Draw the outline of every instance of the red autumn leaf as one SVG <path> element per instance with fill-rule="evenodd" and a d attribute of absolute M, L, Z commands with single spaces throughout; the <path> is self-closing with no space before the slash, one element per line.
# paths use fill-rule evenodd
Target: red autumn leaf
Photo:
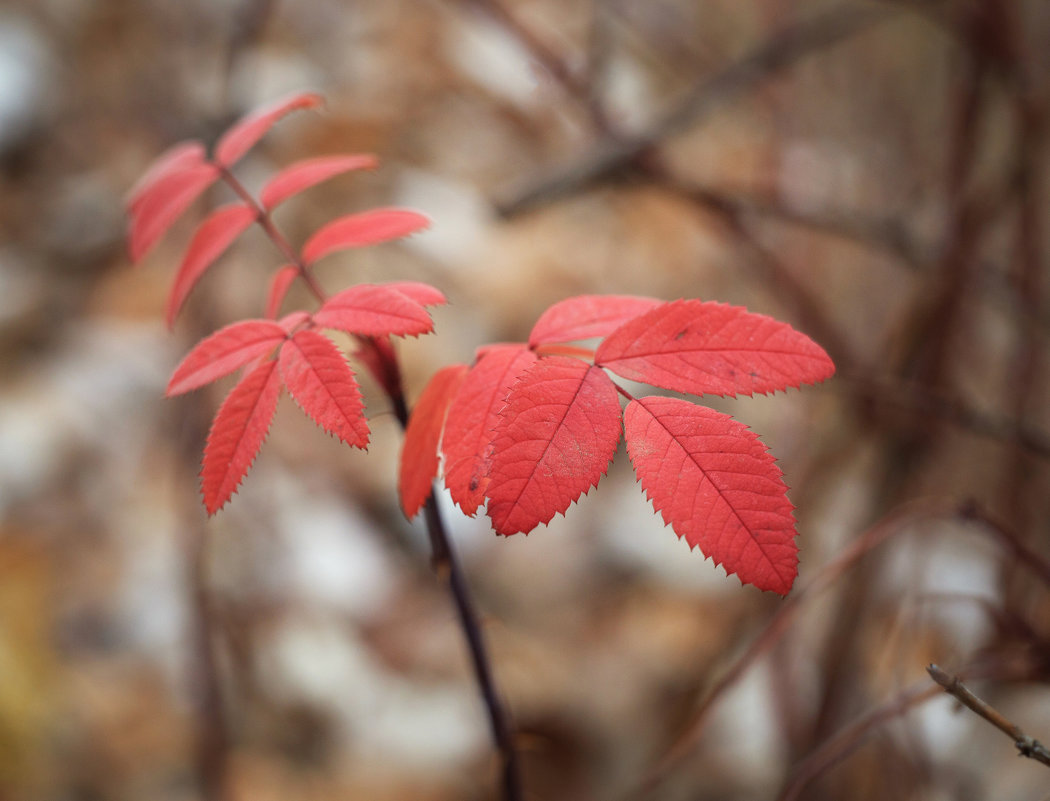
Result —
<path fill-rule="evenodd" d="M 537 357 L 522 344 L 508 345 L 504 344 L 487 347 L 465 378 L 448 410 L 442 442 L 445 483 L 453 499 L 467 515 L 473 516 L 484 500 L 487 481 L 487 462 L 492 433 L 496 426 L 508 392 L 520 375 L 537 361 Z"/>
<path fill-rule="evenodd" d="M 268 294 L 264 316 L 272 319 L 277 317 L 285 296 L 292 283 L 300 275 L 298 265 L 288 264 L 281 267 L 275 274 L 271 282 Z"/>
<path fill-rule="evenodd" d="M 278 320 L 277 323 L 288 335 L 294 329 L 311 319 L 311 315 L 304 311 L 296 311 L 288 314 Z"/>
<path fill-rule="evenodd" d="M 455 364 L 443 368 L 434 374 L 421 395 L 410 416 L 403 441 L 399 475 L 399 494 L 403 511 L 409 519 L 415 516 L 429 497 L 438 468 L 438 447 L 448 407 L 468 370 L 467 365 Z"/>
<path fill-rule="evenodd" d="M 150 187 L 149 191 L 139 196 L 130 210 L 131 216 L 128 237 L 130 257 L 134 263 L 140 261 L 145 255 L 186 210 L 218 177 L 218 169 L 208 162 L 173 172 L 163 177 Z"/>
<path fill-rule="evenodd" d="M 596 350 L 595 364 L 608 368 L 622 377 L 685 393 L 727 395 L 765 393 L 824 380 L 834 374 L 834 365 L 823 349 L 809 338 L 784 323 L 763 315 L 751 313 L 742 307 L 696 300 L 680 300 L 664 304 L 624 324 L 605 339 Z"/>
<path fill-rule="evenodd" d="M 166 316 L 168 327 L 172 326 L 184 302 L 193 288 L 206 271 L 223 253 L 256 219 L 256 212 L 251 208 L 239 203 L 224 206 L 212 212 L 199 226 L 187 250 L 176 276 L 168 301 Z"/>
<path fill-rule="evenodd" d="M 426 283 L 411 281 L 397 281 L 381 284 L 384 286 L 398 291 L 423 306 L 444 305 L 447 301 L 445 295 L 434 287 Z"/>
<path fill-rule="evenodd" d="M 649 500 L 678 535 L 746 583 L 784 595 L 789 591 L 797 574 L 798 559 L 792 508 L 775 461 L 755 434 L 731 417 L 681 399 L 664 397 L 647 397 L 629 402 L 624 414 L 627 450 Z"/>
<path fill-rule="evenodd" d="M 266 353 L 284 341 L 286 334 L 285 330 L 275 322 L 263 320 L 248 320 L 226 326 L 203 340 L 191 350 L 174 371 L 166 390 L 166 395 L 170 397 L 194 390 L 228 374 Z"/>
<path fill-rule="evenodd" d="M 531 531 L 536 525 L 548 522 L 557 513 L 562 513 L 605 474 L 616 450 L 622 430 L 618 391 L 604 371 L 577 359 L 556 356 L 540 359 L 512 387 L 492 438 L 487 489 L 488 512 L 497 533 L 505 535 Z"/>
<path fill-rule="evenodd" d="M 374 169 L 378 164 L 377 158 L 370 154 L 324 156 L 300 161 L 292 164 L 282 170 L 265 185 L 260 194 L 260 202 L 266 209 L 272 209 L 289 198 L 309 188 L 345 172 L 363 169 Z"/>
<path fill-rule="evenodd" d="M 351 287 L 329 298 L 313 316 L 315 323 L 319 326 L 366 336 L 409 335 L 413 336 L 433 331 L 433 322 L 429 314 L 420 304 L 388 285 L 360 284 Z"/>
<path fill-rule="evenodd" d="M 302 251 L 302 259 L 305 264 L 311 264 L 335 251 L 377 244 L 404 237 L 428 227 L 430 220 L 423 215 L 406 209 L 392 208 L 382 208 L 344 216 L 325 225 L 308 240 Z"/>
<path fill-rule="evenodd" d="M 582 339 L 605 336 L 627 321 L 644 313 L 662 302 L 655 299 L 636 296 L 596 295 L 583 295 L 566 299 L 548 308 L 538 319 L 529 336 L 529 345 L 534 348 L 542 344 L 567 342 Z"/>
<path fill-rule="evenodd" d="M 127 194 L 125 202 L 126 208 L 133 213 L 145 200 L 160 182 L 172 175 L 205 164 L 206 152 L 203 144 L 198 141 L 187 141 L 176 144 L 156 158 Z"/>
<path fill-rule="evenodd" d="M 363 411 L 363 403 L 355 376 L 343 354 L 332 341 L 322 334 L 312 330 L 300 330 L 284 343 L 279 356 L 280 370 L 289 392 L 303 411 L 324 430 L 350 445 L 364 449 L 368 444 L 369 432 Z"/>
<path fill-rule="evenodd" d="M 281 389 L 281 380 L 274 360 L 267 360 L 247 373 L 227 396 L 214 418 L 205 448 L 201 476 L 202 493 L 208 514 L 214 514 L 227 502 L 249 469 L 266 437 L 275 412 Z"/>
<path fill-rule="evenodd" d="M 292 111 L 317 107 L 323 104 L 323 99 L 320 95 L 311 93 L 299 93 L 279 100 L 247 115 L 232 126 L 219 140 L 215 149 L 216 162 L 228 168 L 239 159 L 270 130 L 275 123 Z"/>

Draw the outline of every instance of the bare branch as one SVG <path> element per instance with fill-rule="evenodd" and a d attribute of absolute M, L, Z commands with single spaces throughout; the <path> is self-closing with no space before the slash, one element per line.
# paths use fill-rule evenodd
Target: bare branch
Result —
<path fill-rule="evenodd" d="M 497 207 L 505 218 L 517 215 L 559 198 L 582 191 L 597 183 L 610 178 L 642 159 L 646 152 L 668 137 L 683 130 L 744 93 L 763 80 L 809 55 L 857 34 L 893 16 L 892 12 L 880 7 L 840 7 L 791 27 L 695 86 L 681 103 L 661 117 L 644 133 L 628 138 L 618 138 L 597 143 L 586 158 L 547 176 Z"/>
<path fill-rule="evenodd" d="M 1020 756 L 1031 758 L 1050 767 L 1050 750 L 1037 740 L 1024 733 L 1018 726 L 1010 721 L 996 709 L 979 698 L 962 683 L 959 677 L 948 674 L 936 664 L 932 664 L 927 667 L 927 671 L 933 680 L 962 704 L 980 716 L 1012 738 Z"/>

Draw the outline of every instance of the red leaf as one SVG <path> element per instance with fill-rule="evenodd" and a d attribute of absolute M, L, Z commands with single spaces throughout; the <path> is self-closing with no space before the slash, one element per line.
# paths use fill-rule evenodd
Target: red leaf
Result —
<path fill-rule="evenodd" d="M 467 365 L 455 364 L 443 368 L 434 374 L 421 395 L 412 412 L 406 430 L 402 448 L 399 476 L 399 494 L 403 511 L 409 519 L 415 516 L 429 497 L 438 467 L 438 446 L 448 407 L 468 370 Z"/>
<path fill-rule="evenodd" d="M 228 395 L 215 416 L 205 448 L 201 476 L 204 501 L 209 515 L 213 514 L 227 502 L 250 467 L 269 430 L 280 394 L 281 380 L 274 360 L 268 360 L 248 372 Z"/>
<path fill-rule="evenodd" d="M 264 316 L 272 319 L 277 317 L 285 296 L 292 283 L 300 275 L 298 265 L 288 264 L 283 266 L 275 273 L 270 286 Z"/>
<path fill-rule="evenodd" d="M 395 208 L 383 208 L 345 216 L 328 223 L 313 235 L 305 245 L 302 252 L 302 258 L 305 264 L 311 264 L 335 251 L 376 244 L 400 238 L 429 227 L 429 219 L 414 211 Z"/>
<path fill-rule="evenodd" d="M 731 417 L 681 399 L 662 397 L 646 397 L 629 403 L 624 414 L 627 450 L 649 500 L 678 535 L 746 583 L 784 595 L 789 591 L 797 574 L 798 559 L 792 508 L 775 461 L 755 434 Z"/>
<path fill-rule="evenodd" d="M 272 209 L 289 198 L 313 186 L 345 172 L 362 169 L 374 169 L 378 164 L 377 158 L 370 154 L 324 156 L 300 161 L 283 169 L 266 184 L 260 193 L 260 201 L 265 208 Z"/>
<path fill-rule="evenodd" d="M 622 377 L 685 393 L 727 395 L 764 393 L 824 380 L 834 374 L 834 365 L 821 347 L 786 324 L 766 316 L 752 313 L 741 307 L 696 300 L 679 300 L 664 304 L 624 324 L 605 339 L 596 350 L 595 364 L 608 368 Z"/>
<path fill-rule="evenodd" d="M 314 315 L 314 321 L 319 326 L 366 336 L 407 335 L 413 336 L 433 331 L 433 323 L 429 314 L 420 304 L 388 285 L 360 284 L 351 287 L 329 298 Z"/>
<path fill-rule="evenodd" d="M 296 311 L 288 314 L 278 320 L 277 323 L 286 333 L 290 334 L 293 329 L 311 319 L 311 315 L 304 311 Z"/>
<path fill-rule="evenodd" d="M 131 214 L 128 239 L 130 256 L 133 262 L 139 262 L 182 214 L 218 177 L 218 170 L 213 164 L 205 163 L 176 171 L 163 177 L 150 187 L 148 192 L 138 197 L 130 210 Z"/>
<path fill-rule="evenodd" d="M 486 491 L 489 515 L 497 533 L 505 535 L 531 531 L 536 525 L 548 522 L 557 513 L 562 513 L 605 474 L 616 450 L 621 435 L 621 416 L 617 389 L 604 371 L 576 359 L 555 356 L 541 359 L 513 385 L 492 438 L 489 482 Z"/>
<path fill-rule="evenodd" d="M 241 234 L 256 220 L 256 211 L 240 203 L 224 206 L 212 212 L 198 227 L 184 257 L 174 282 L 166 310 L 167 324 L 171 326 L 190 292 L 207 269 L 232 243 Z"/>
<path fill-rule="evenodd" d="M 282 99 L 248 114 L 230 128 L 219 140 L 215 149 L 215 155 L 217 162 L 224 166 L 229 167 L 240 158 L 269 131 L 276 122 L 289 113 L 296 110 L 313 108 L 323 104 L 323 99 L 320 95 L 311 93 L 299 93 Z"/>
<path fill-rule="evenodd" d="M 158 184 L 169 176 L 204 164 L 206 157 L 204 145 L 198 141 L 187 141 L 176 144 L 157 157 L 127 194 L 125 201 L 126 208 L 133 212 L 140 206 Z"/>
<path fill-rule="evenodd" d="M 290 393 L 302 410 L 324 430 L 350 445 L 364 449 L 368 445 L 369 431 L 363 412 L 363 405 L 357 381 L 343 354 L 332 341 L 322 334 L 311 330 L 299 330 L 282 347 L 279 358 L 281 374 Z"/>
<path fill-rule="evenodd" d="M 507 393 L 520 375 L 537 361 L 537 357 L 522 344 L 490 346 L 486 348 L 465 378 L 448 411 L 442 442 L 445 482 L 453 499 L 467 515 L 473 516 L 484 500 L 487 481 L 487 462 L 492 433 L 499 419 L 498 414 L 505 404 Z"/>
<path fill-rule="evenodd" d="M 546 310 L 537 321 L 529 336 L 529 345 L 534 348 L 542 344 L 566 342 L 593 337 L 605 336 L 627 321 L 648 311 L 662 302 L 655 299 L 636 296 L 598 295 L 583 295 L 570 298 L 555 304 Z"/>
<path fill-rule="evenodd" d="M 275 322 L 260 320 L 248 320 L 229 325 L 212 334 L 197 344 L 175 369 L 166 390 L 166 395 L 170 397 L 196 389 L 228 374 L 266 353 L 284 341 L 287 332 Z"/>
<path fill-rule="evenodd" d="M 410 281 L 396 281 L 382 284 L 382 286 L 397 290 L 411 299 L 424 306 L 441 305 L 447 304 L 447 300 L 443 293 L 431 285 L 420 282 Z"/>

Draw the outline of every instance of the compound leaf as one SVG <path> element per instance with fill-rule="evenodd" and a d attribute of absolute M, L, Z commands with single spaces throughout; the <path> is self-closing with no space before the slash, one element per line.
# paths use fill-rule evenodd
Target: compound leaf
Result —
<path fill-rule="evenodd" d="M 289 198 L 305 190 L 340 174 L 355 170 L 366 169 L 374 169 L 378 164 L 377 158 L 370 154 L 354 154 L 316 157 L 293 163 L 276 174 L 263 188 L 260 194 L 260 202 L 266 209 L 271 210 Z"/>
<path fill-rule="evenodd" d="M 313 316 L 315 323 L 319 326 L 366 336 L 409 335 L 419 335 L 433 330 L 433 321 L 423 306 L 389 285 L 359 284 L 342 291 L 328 299 Z"/>
<path fill-rule="evenodd" d="M 529 345 L 534 348 L 541 344 L 562 343 L 580 339 L 605 336 L 627 321 L 650 310 L 662 302 L 655 299 L 637 296 L 599 295 L 583 295 L 566 299 L 551 306 L 538 319 L 529 336 Z"/>
<path fill-rule="evenodd" d="M 350 445 L 364 449 L 368 445 L 369 431 L 364 415 L 361 394 L 355 376 L 343 354 L 329 338 L 313 330 L 305 329 L 296 332 L 286 341 L 279 354 L 280 370 L 289 392 L 303 411 L 324 430 Z"/>
<path fill-rule="evenodd" d="M 793 515 L 778 466 L 756 435 L 731 417 L 681 399 L 665 397 L 646 397 L 629 402 L 624 413 L 627 449 L 644 491 L 664 520 L 682 538 L 746 583 L 784 595 L 789 591 L 797 574 L 798 559 Z"/>
<path fill-rule="evenodd" d="M 201 476 L 202 493 L 208 514 L 212 515 L 227 502 L 249 469 L 266 437 L 275 412 L 281 389 L 281 381 L 276 361 L 271 359 L 264 362 L 249 371 L 231 391 L 220 407 L 212 423 L 204 453 Z"/>
<path fill-rule="evenodd" d="M 409 519 L 415 516 L 429 497 L 438 468 L 438 447 L 448 407 L 469 368 L 461 363 L 444 367 L 435 373 L 422 393 L 413 410 L 408 422 L 403 443 L 399 474 L 399 494 L 403 511 Z"/>
<path fill-rule="evenodd" d="M 228 325 L 202 340 L 191 350 L 174 371 L 166 390 L 166 395 L 170 397 L 185 393 L 205 385 L 232 372 L 271 350 L 285 340 L 286 332 L 278 323 L 265 320 L 248 320 Z"/>
<path fill-rule="evenodd" d="M 168 301 L 166 312 L 167 325 L 171 326 L 190 292 L 206 271 L 223 253 L 256 219 L 256 212 L 246 205 L 238 203 L 224 206 L 212 212 L 198 227 L 180 265 Z"/>
<path fill-rule="evenodd" d="M 488 512 L 497 533 L 505 535 L 531 531 L 537 524 L 546 523 L 600 481 L 615 453 L 621 435 L 621 416 L 617 389 L 604 371 L 577 359 L 555 356 L 540 359 L 512 386 L 492 439 L 487 489 Z"/>
<path fill-rule="evenodd" d="M 784 323 L 763 315 L 751 313 L 742 307 L 696 300 L 680 300 L 663 304 L 625 323 L 609 335 L 596 349 L 595 364 L 608 368 L 622 377 L 685 393 L 727 395 L 765 393 L 824 380 L 834 374 L 834 365 L 823 349 L 809 338 Z"/>
<path fill-rule="evenodd" d="M 323 99 L 320 95 L 312 93 L 297 93 L 274 102 L 246 115 L 233 125 L 219 140 L 215 149 L 215 160 L 224 167 L 229 167 L 239 159 L 271 129 L 276 122 L 289 113 L 296 110 L 314 108 L 323 104 Z"/>
<path fill-rule="evenodd" d="M 473 516 L 484 500 L 487 480 L 487 463 L 492 435 L 510 389 L 520 375 L 537 361 L 536 355 L 521 344 L 488 346 L 464 379 L 448 410 L 441 447 L 444 457 L 444 478 L 452 498 L 467 515 Z"/>
<path fill-rule="evenodd" d="M 377 244 L 404 237 L 428 227 L 430 222 L 426 216 L 410 210 L 397 208 L 382 208 L 344 216 L 325 225 L 308 240 L 302 251 L 303 262 L 309 265 L 329 254 L 341 250 Z"/>

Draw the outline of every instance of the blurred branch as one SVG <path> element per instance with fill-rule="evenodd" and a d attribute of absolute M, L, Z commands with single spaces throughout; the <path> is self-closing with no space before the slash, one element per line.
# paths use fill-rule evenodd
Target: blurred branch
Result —
<path fill-rule="evenodd" d="M 828 589 L 869 552 L 902 530 L 906 522 L 915 518 L 926 519 L 953 515 L 957 507 L 953 503 L 921 501 L 904 506 L 888 515 L 864 532 L 850 548 L 822 567 L 818 574 L 805 586 L 792 592 L 782 603 L 763 629 L 744 652 L 713 685 L 683 728 L 681 733 L 659 761 L 650 769 L 637 788 L 627 798 L 643 798 L 653 791 L 670 771 L 691 753 L 697 745 L 712 708 L 763 654 L 767 653 L 788 629 L 804 601 Z"/>
<path fill-rule="evenodd" d="M 570 67 L 568 59 L 562 56 L 515 16 L 502 0 L 461 0 L 464 4 L 479 10 L 502 27 L 525 48 L 551 78 L 562 87 L 563 91 L 583 108 L 598 131 L 608 136 L 613 136 L 610 122 L 601 103 L 594 90 L 593 79 L 595 72 L 589 63 L 583 71 L 574 70 Z"/>
<path fill-rule="evenodd" d="M 927 668 L 927 672 L 936 683 L 965 706 L 1011 737 L 1020 755 L 1050 766 L 1050 750 L 1037 740 L 1027 735 L 1015 724 L 1010 721 L 997 710 L 973 694 L 961 681 L 959 677 L 950 675 L 935 664 L 930 664 Z"/>
<path fill-rule="evenodd" d="M 879 7 L 838 7 L 787 29 L 695 86 L 678 105 L 660 118 L 642 134 L 624 138 L 606 139 L 591 147 L 585 157 L 543 178 L 497 206 L 498 212 L 508 219 L 563 197 L 583 191 L 596 184 L 609 179 L 643 159 L 646 153 L 670 136 L 683 130 L 739 96 L 760 82 L 806 57 L 860 33 L 893 16 L 891 12 Z"/>
<path fill-rule="evenodd" d="M 904 408 L 960 426 L 978 434 L 1016 444 L 1031 454 L 1045 460 L 1050 460 L 1050 435 L 1016 420 L 996 417 L 977 410 L 957 399 L 913 381 L 899 380 L 882 380 L 848 372 L 839 375 L 828 386 L 850 392 L 865 402 L 889 407 Z"/>
<path fill-rule="evenodd" d="M 860 747 L 873 730 L 885 723 L 901 716 L 911 709 L 922 704 L 938 694 L 937 687 L 915 685 L 901 692 L 891 700 L 882 704 L 844 728 L 827 740 L 798 765 L 787 784 L 778 796 L 776 801 L 794 801 L 808 784 L 831 767 L 846 758 Z"/>

